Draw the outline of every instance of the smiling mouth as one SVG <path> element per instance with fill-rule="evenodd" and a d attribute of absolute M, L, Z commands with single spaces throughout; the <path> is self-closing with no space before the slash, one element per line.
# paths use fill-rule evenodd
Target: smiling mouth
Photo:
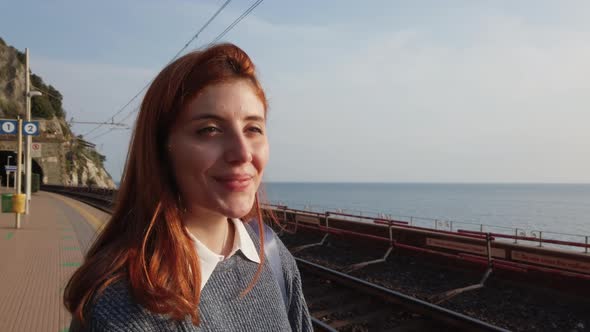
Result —
<path fill-rule="evenodd" d="M 239 192 L 239 191 L 243 191 L 248 188 L 254 178 L 250 176 L 239 176 L 235 177 L 215 177 L 213 178 L 227 190 Z"/>

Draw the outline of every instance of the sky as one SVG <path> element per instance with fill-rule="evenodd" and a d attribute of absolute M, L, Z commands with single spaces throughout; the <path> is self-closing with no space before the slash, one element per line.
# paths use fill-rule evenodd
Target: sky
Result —
<path fill-rule="evenodd" d="M 265 181 L 322 182 L 494 182 L 590 183 L 590 7 L 588 1 L 306 1 L 266 0 L 222 39 L 242 47 L 252 58 L 269 99 L 268 130 L 271 152 L 265 175 Z M 22 50 L 28 46 L 32 70 L 63 93 L 67 116 L 75 121 L 108 121 L 159 72 L 222 4 L 222 0 L 192 1 L 20 1 L 0 2 L 0 38 Z M 107 157 L 106 168 L 117 182 L 125 164 L 131 130 L 102 127 L 88 134 L 95 126 L 74 124 L 74 132 L 97 144 L 97 150 Z M 187 49 L 204 47 L 255 1 L 234 0 Z M 132 126 L 141 95 L 113 119 Z M 28 15 L 28 24 L 22 24 L 24 12 Z"/>

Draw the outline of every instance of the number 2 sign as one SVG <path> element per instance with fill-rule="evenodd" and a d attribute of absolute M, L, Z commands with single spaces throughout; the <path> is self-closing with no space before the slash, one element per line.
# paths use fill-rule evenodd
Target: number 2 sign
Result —
<path fill-rule="evenodd" d="M 39 129 L 38 122 L 36 121 L 32 121 L 30 122 L 26 121 L 24 122 L 23 123 L 23 133 L 24 135 L 37 136 L 39 135 Z"/>

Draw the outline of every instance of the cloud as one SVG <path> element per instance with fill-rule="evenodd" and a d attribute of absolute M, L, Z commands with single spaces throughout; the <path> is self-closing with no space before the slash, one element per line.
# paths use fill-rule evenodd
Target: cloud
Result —
<path fill-rule="evenodd" d="M 547 182 L 590 181 L 587 171 L 590 161 L 585 152 L 590 148 L 590 139 L 587 88 L 590 84 L 590 46 L 587 42 L 590 33 L 561 26 L 533 25 L 519 18 L 494 15 L 481 18 L 477 26 L 472 26 L 471 39 L 460 45 L 451 45 L 432 39 L 428 31 L 413 29 L 380 33 L 341 52 L 335 49 L 309 47 L 301 37 L 302 29 L 281 30 L 284 43 L 273 44 L 272 55 L 285 65 L 278 72 L 261 71 L 272 96 L 271 137 L 274 144 L 268 179 L 320 181 L 536 181 Z M 309 70 L 290 70 L 290 65 L 312 53 L 314 61 L 304 61 Z M 316 28 L 314 39 L 319 37 L 327 41 L 339 38 L 339 30 L 327 34 Z M 275 28 L 258 31 L 260 40 L 266 40 L 266 35 L 275 36 Z M 294 40 L 301 42 L 294 49 L 287 46 Z"/>
<path fill-rule="evenodd" d="M 499 10 L 462 9 L 460 17 L 438 18 L 437 24 L 415 23 L 388 29 L 374 27 L 368 22 L 348 22 L 324 24 L 288 24 L 271 22 L 255 14 L 250 16 L 225 38 L 246 50 L 255 61 L 270 100 L 269 126 L 271 142 L 271 159 L 267 172 L 267 180 L 325 181 L 590 182 L 589 165 L 590 131 L 586 128 L 590 118 L 587 90 L 590 85 L 590 43 L 590 27 L 582 20 L 567 21 L 580 13 L 568 7 L 562 11 L 563 20 L 553 22 Z M 34 68 L 64 92 L 67 111 L 76 118 L 102 120 L 126 103 L 160 69 L 108 64 L 62 62 L 49 59 L 35 59 Z M 109 170 L 116 178 L 126 153 L 129 132 L 113 132 L 99 140 L 107 156 Z M 212 13 L 216 7 L 185 4 L 167 12 L 168 16 L 180 15 L 189 21 L 202 22 L 203 12 Z M 203 35 L 201 41 L 208 41 L 242 10 L 232 7 Z M 153 40 L 172 34 L 163 27 Z"/>

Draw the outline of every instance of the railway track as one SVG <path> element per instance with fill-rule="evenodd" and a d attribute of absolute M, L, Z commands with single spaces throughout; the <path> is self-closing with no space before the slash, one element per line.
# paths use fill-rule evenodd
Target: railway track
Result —
<path fill-rule="evenodd" d="M 354 277 L 299 258 L 295 258 L 302 276 L 304 293 L 307 300 L 315 331 L 480 331 L 509 331 L 504 329 L 430 303 Z M 106 212 L 111 213 L 112 202 L 111 197 L 102 196 L 94 193 L 72 192 L 51 188 L 53 192 L 64 194 L 89 204 Z"/>
<path fill-rule="evenodd" d="M 113 196 L 109 195 L 102 195 L 97 193 L 81 192 L 70 191 L 60 186 L 44 186 L 40 189 L 64 195 L 73 198 L 90 205 L 104 212 L 111 214 L 113 205 Z"/>
<path fill-rule="evenodd" d="M 501 328 L 444 308 L 365 281 L 302 259 L 296 258 L 303 280 L 303 288 L 310 312 L 313 317 L 314 328 L 319 331 L 508 331 Z"/>

